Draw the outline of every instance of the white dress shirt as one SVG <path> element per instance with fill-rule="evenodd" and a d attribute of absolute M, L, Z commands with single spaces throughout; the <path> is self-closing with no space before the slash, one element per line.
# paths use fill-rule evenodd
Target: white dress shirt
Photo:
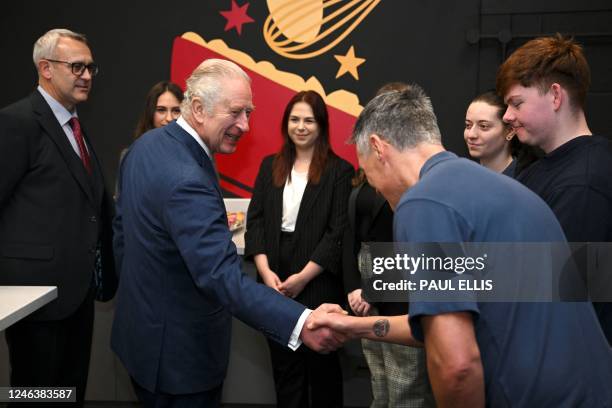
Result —
<path fill-rule="evenodd" d="M 294 232 L 300 206 L 308 180 L 308 172 L 297 172 L 294 167 L 291 171 L 291 180 L 287 178 L 283 193 L 283 202 L 282 215 L 281 230 L 285 232 Z"/>
<path fill-rule="evenodd" d="M 39 85 L 37 89 L 50 107 L 54 115 L 61 126 L 77 156 L 80 157 L 80 152 L 72 128 L 69 123 L 70 119 L 74 117 L 78 118 L 76 107 L 73 113 L 70 112 L 62 105 L 50 95 Z M 84 139 L 83 142 L 88 152 L 90 151 Z"/>

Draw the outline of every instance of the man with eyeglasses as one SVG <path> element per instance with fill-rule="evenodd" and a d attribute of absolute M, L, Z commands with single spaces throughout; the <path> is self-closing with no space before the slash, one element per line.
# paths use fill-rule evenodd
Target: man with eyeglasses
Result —
<path fill-rule="evenodd" d="M 58 299 L 5 330 L 11 365 L 11 386 L 44 387 L 76 387 L 77 406 L 83 404 L 88 373 L 94 316 L 94 299 L 109 300 L 114 294 L 117 284 L 112 255 L 112 202 L 105 188 L 100 163 L 78 118 L 76 106 L 88 99 L 93 77 L 98 70 L 84 36 L 65 29 L 52 29 L 37 40 L 34 46 L 33 59 L 38 72 L 39 86 L 31 95 L 0 111 L 0 235 L 0 285 L 41 285 L 58 287 Z"/>

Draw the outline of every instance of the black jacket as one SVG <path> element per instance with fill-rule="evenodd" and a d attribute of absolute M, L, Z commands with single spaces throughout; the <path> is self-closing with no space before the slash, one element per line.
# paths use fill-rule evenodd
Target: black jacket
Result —
<path fill-rule="evenodd" d="M 343 238 L 343 250 L 342 261 L 344 292 L 347 294 L 362 287 L 361 277 L 358 268 L 357 258 L 362 242 L 393 242 L 393 212 L 383 196 L 376 193 L 372 187 L 366 182 L 353 189 L 348 202 L 348 212 L 349 222 Z M 390 302 L 380 302 L 375 304 L 380 314 L 385 315 L 400 315 L 408 312 L 408 303 Z M 365 200 L 361 205 L 369 209 L 368 217 L 359 216 L 357 209 L 359 199 Z M 360 198 L 360 194 L 364 194 L 364 198 Z"/>
<path fill-rule="evenodd" d="M 352 166 L 345 160 L 331 156 L 318 184 L 308 183 L 301 202 L 293 236 L 293 253 L 290 271 L 283 271 L 282 275 L 297 273 L 311 260 L 324 268 L 323 272 L 307 284 L 296 300 L 309 307 L 313 308 L 325 302 L 337 302 L 341 300 L 341 241 L 347 222 L 346 208 L 350 187 L 350 180 L 354 171 Z M 250 258 L 258 254 L 266 254 L 270 268 L 278 274 L 283 192 L 285 186 L 275 187 L 272 180 L 272 164 L 275 156 L 268 156 L 262 161 L 247 216 L 247 230 L 245 236 L 245 257 Z"/>
<path fill-rule="evenodd" d="M 29 317 L 30 320 L 52 320 L 65 318 L 74 312 L 84 299 L 92 283 L 97 242 L 101 242 L 104 283 L 103 300 L 111 299 L 116 289 L 116 278 L 112 253 L 111 223 L 113 212 L 113 203 L 106 191 L 100 165 L 90 142 L 85 138 L 91 156 L 92 176 L 87 173 L 48 104 L 39 92 L 35 91 L 31 95 L 0 111 L 0 214 L 0 285 L 41 285 L 58 286 L 58 298 Z"/>

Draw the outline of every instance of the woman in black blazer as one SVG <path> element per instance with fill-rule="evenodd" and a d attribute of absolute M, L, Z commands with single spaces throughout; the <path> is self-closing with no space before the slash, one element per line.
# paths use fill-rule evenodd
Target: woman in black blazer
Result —
<path fill-rule="evenodd" d="M 326 105 L 320 95 L 313 91 L 301 91 L 290 100 L 285 110 L 281 124 L 281 133 L 285 143 L 277 154 L 264 158 L 256 180 L 254 192 L 248 209 L 245 256 L 254 258 L 260 279 L 269 287 L 314 309 L 323 303 L 338 303 L 342 300 L 341 273 L 341 241 L 347 222 L 346 209 L 353 169 L 351 165 L 332 152 L 329 140 L 329 123 Z M 273 342 L 268 342 L 273 366 L 278 407 L 342 407 L 342 375 L 337 353 L 322 355 L 303 347 L 294 352 Z"/>

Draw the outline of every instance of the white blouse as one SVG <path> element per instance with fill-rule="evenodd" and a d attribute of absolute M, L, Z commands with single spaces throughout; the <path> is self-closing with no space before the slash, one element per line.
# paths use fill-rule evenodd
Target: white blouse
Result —
<path fill-rule="evenodd" d="M 291 172 L 291 182 L 288 177 L 283 192 L 283 210 L 282 215 L 281 230 L 285 232 L 292 232 L 294 231 L 302 198 L 308 181 L 308 172 L 298 172 L 293 168 Z"/>

